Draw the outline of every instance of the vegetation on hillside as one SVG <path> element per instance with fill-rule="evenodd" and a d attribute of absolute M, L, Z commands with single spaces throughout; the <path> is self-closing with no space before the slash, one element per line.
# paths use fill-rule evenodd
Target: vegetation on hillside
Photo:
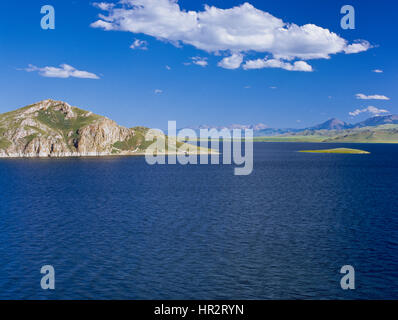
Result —
<path fill-rule="evenodd" d="M 357 149 L 343 148 L 336 148 L 334 149 L 313 150 L 303 150 L 298 152 L 309 153 L 323 153 L 342 154 L 370 154 L 370 152 L 365 151 Z"/>
<path fill-rule="evenodd" d="M 277 136 L 267 137 L 258 137 L 254 138 L 254 141 L 267 142 L 316 142 L 339 143 L 398 143 L 398 125 L 394 124 L 390 124 L 388 125 L 383 125 L 372 127 L 367 127 L 342 130 L 307 130 L 296 133 L 291 133 Z"/>
<path fill-rule="evenodd" d="M 67 118 L 63 112 L 49 108 L 46 110 L 39 110 L 38 113 L 37 120 L 43 124 L 54 130 L 58 131 L 63 137 L 66 143 L 71 149 L 75 148 L 75 144 L 79 138 L 79 134 L 78 130 L 88 125 L 101 118 L 100 116 L 92 114 L 86 111 L 74 107 L 73 111 L 77 116 L 72 118 Z"/>

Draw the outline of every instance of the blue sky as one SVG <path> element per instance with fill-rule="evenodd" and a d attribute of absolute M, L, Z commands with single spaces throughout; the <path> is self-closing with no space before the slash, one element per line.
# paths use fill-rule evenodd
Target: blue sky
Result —
<path fill-rule="evenodd" d="M 245 1 L 195 1 L 181 0 L 176 4 L 183 13 L 173 16 L 165 10 L 155 16 L 144 0 L 131 0 L 144 6 L 141 25 L 134 18 L 133 7 L 116 5 L 122 15 L 133 17 L 127 26 L 121 26 L 115 11 L 104 11 L 90 1 L 49 0 L 45 1 L 8 1 L 2 4 L 0 43 L 0 113 L 49 98 L 63 101 L 108 117 L 125 126 L 145 125 L 151 127 L 166 128 L 168 120 L 176 120 L 178 126 L 247 124 L 264 123 L 272 127 L 305 127 L 336 117 L 349 122 L 356 122 L 371 116 L 381 110 L 379 114 L 397 113 L 397 64 L 396 17 L 398 5 L 395 1 L 350 0 L 346 1 L 248 1 L 251 6 L 242 6 Z M 264 22 L 297 24 L 298 37 L 289 37 L 283 34 L 279 41 L 267 47 L 257 25 L 259 16 Z M 186 11 L 205 12 L 205 4 L 213 7 L 215 13 L 202 20 L 203 30 L 199 33 L 189 31 L 191 20 L 186 15 Z M 340 25 L 340 8 L 347 3 L 353 5 L 356 12 L 356 30 L 343 30 Z M 40 28 L 41 6 L 51 4 L 55 9 L 55 30 L 44 30 Z M 61 72 L 61 77 L 49 77 L 49 67 L 59 68 L 64 63 L 76 69 Z M 319 30 L 336 34 L 332 40 L 325 36 L 325 47 L 312 38 Z M 363 47 L 362 52 L 347 54 L 356 39 Z M 305 52 L 329 55 L 329 58 L 305 56 Z M 238 65 L 224 59 L 232 56 L 242 60 Z M 226 45 L 224 30 L 234 33 Z M 112 30 L 106 31 L 102 23 L 92 24 L 100 20 L 105 21 Z M 306 34 L 302 32 L 305 24 L 315 25 Z M 223 10 L 235 7 L 234 15 L 225 14 Z M 171 0 L 158 0 L 160 9 Z M 107 20 L 98 18 L 101 13 L 111 18 Z M 278 29 L 270 29 L 278 37 Z M 171 23 L 162 30 L 162 23 Z M 264 17 L 263 11 L 273 15 Z M 152 6 L 155 0 L 149 0 Z"/>

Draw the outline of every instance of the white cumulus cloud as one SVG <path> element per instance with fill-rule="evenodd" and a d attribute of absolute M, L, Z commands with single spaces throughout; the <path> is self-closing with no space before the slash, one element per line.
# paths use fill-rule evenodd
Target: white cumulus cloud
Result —
<path fill-rule="evenodd" d="M 372 71 L 375 73 L 383 73 L 383 70 L 379 69 L 376 69 Z"/>
<path fill-rule="evenodd" d="M 100 2 L 94 2 L 93 5 L 94 6 L 102 10 L 106 11 L 111 9 L 116 5 L 112 3 Z"/>
<path fill-rule="evenodd" d="M 302 61 L 297 61 L 293 63 L 287 62 L 282 61 L 277 59 L 258 59 L 246 61 L 242 68 L 246 70 L 251 69 L 274 68 L 279 68 L 290 71 L 295 71 L 312 72 L 313 70 L 312 66 L 307 63 L 308 62 Z"/>
<path fill-rule="evenodd" d="M 193 63 L 200 66 L 205 67 L 208 65 L 207 58 L 197 56 L 195 57 L 190 58 L 192 59 L 192 63 Z"/>
<path fill-rule="evenodd" d="M 71 66 L 66 64 L 62 64 L 58 67 L 54 67 L 48 66 L 40 68 L 31 64 L 27 67 L 29 68 L 23 69 L 28 72 L 33 72 L 37 71 L 40 75 L 44 77 L 61 78 L 67 78 L 71 77 L 89 79 L 99 79 L 99 76 L 93 73 L 85 71 L 78 70 Z"/>
<path fill-rule="evenodd" d="M 307 60 L 320 58 L 327 59 L 334 54 L 341 53 L 352 54 L 368 50 L 371 46 L 369 42 L 361 39 L 351 43 L 328 29 L 312 24 L 299 25 L 285 22 L 267 12 L 258 9 L 246 2 L 241 5 L 226 9 L 221 9 L 214 6 L 205 5 L 204 11 L 188 11 L 181 8 L 176 0 L 123 0 L 116 5 L 112 3 L 103 3 L 95 5 L 106 12 L 106 14 L 100 14 L 99 19 L 91 24 L 92 27 L 108 30 L 124 31 L 151 36 L 159 40 L 167 41 L 175 45 L 187 44 L 210 53 L 218 54 L 222 52 L 228 53 L 232 56 L 223 59 L 218 65 L 225 68 L 236 69 L 244 54 L 249 52 L 268 53 L 277 61 Z M 298 65 L 290 64 L 294 67 L 286 67 L 286 70 L 297 71 L 310 71 L 309 65 L 302 61 L 298 61 Z"/>
<path fill-rule="evenodd" d="M 366 100 L 389 100 L 391 99 L 384 95 L 367 95 L 359 93 L 360 94 L 356 94 L 357 99 Z"/>
<path fill-rule="evenodd" d="M 350 112 L 349 111 L 349 115 L 353 117 L 357 116 L 362 113 L 369 113 L 375 116 L 377 116 L 383 113 L 389 113 L 389 111 L 384 109 L 378 109 L 377 107 L 371 106 L 366 107 L 368 108 L 358 109 L 354 110 L 356 111 Z"/>
<path fill-rule="evenodd" d="M 234 53 L 231 56 L 223 58 L 218 64 L 218 66 L 219 66 L 226 69 L 236 69 L 240 67 L 243 61 L 243 55 Z"/>
<path fill-rule="evenodd" d="M 348 45 L 344 48 L 344 52 L 347 54 L 353 54 L 366 51 L 372 47 L 368 41 L 362 40 L 358 40 L 358 41 L 352 44 Z"/>
<path fill-rule="evenodd" d="M 147 41 L 136 39 L 135 39 L 133 43 L 130 47 L 132 49 L 136 49 L 147 50 L 147 45 L 148 45 Z"/>

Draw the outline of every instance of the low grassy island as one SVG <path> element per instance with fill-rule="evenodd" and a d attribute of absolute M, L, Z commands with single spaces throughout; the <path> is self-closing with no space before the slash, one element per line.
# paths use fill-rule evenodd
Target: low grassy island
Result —
<path fill-rule="evenodd" d="M 357 149 L 343 148 L 337 148 L 333 149 L 315 150 L 303 150 L 298 152 L 313 153 L 325 153 L 344 154 L 370 154 L 370 152 Z"/>

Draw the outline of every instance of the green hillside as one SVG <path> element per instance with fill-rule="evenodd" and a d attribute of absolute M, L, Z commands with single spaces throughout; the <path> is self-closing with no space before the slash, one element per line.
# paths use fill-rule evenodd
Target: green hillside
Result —
<path fill-rule="evenodd" d="M 107 118 L 72 106 L 62 101 L 46 100 L 9 112 L 0 115 L 0 157 L 59 157 L 82 156 L 131 155 L 145 154 L 146 149 L 155 141 L 146 141 L 145 137 L 148 132 L 149 128 L 143 127 L 126 128 Z M 182 142 L 175 141 L 176 148 L 169 149 L 167 136 L 156 138 L 161 145 L 156 152 L 161 153 L 179 153 L 179 148 L 186 144 Z M 210 149 L 194 148 L 189 144 L 189 153 L 210 153 Z"/>
<path fill-rule="evenodd" d="M 398 125 L 394 124 L 388 124 L 372 127 L 367 127 L 342 130 L 305 130 L 300 132 L 268 137 L 258 137 L 254 138 L 254 141 L 269 142 L 314 142 L 337 143 L 398 143 Z"/>

